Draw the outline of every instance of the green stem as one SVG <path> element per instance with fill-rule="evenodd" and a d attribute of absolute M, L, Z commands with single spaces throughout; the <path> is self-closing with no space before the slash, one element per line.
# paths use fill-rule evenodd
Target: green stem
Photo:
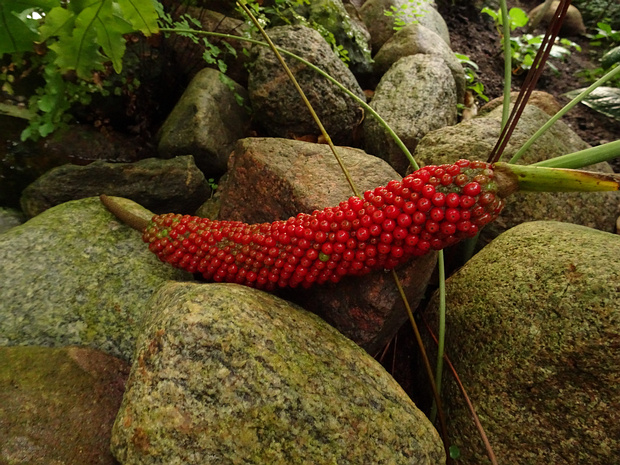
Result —
<path fill-rule="evenodd" d="M 557 168 L 578 169 L 583 167 L 610 160 L 620 156 L 620 140 L 609 143 L 550 159 L 535 163 L 529 166 Z"/>
<path fill-rule="evenodd" d="M 565 169 L 525 165 L 517 165 L 498 162 L 494 164 L 494 168 L 500 196 L 505 197 L 514 191 L 545 192 L 576 192 L 615 191 L 620 189 L 620 175 Z"/>
<path fill-rule="evenodd" d="M 409 150 L 398 136 L 378 113 L 362 99 L 348 89 L 338 81 L 316 66 L 299 56 L 282 48 L 276 46 L 276 49 L 283 54 L 292 57 L 330 81 L 331 82 L 362 106 L 365 111 L 376 119 L 379 124 L 384 128 L 405 155 L 415 171 L 420 168 Z M 234 35 L 190 29 L 178 28 L 160 28 L 161 32 L 187 33 L 197 34 L 243 41 L 257 45 L 269 47 L 268 43 L 257 40 Z"/>
<path fill-rule="evenodd" d="M 398 290 L 407 312 L 418 346 L 421 351 L 422 357 L 433 395 L 434 399 L 434 403 L 438 406 L 437 410 L 439 415 L 440 428 L 444 439 L 444 445 L 447 457 L 450 457 L 449 452 L 447 430 L 447 426 L 441 405 L 440 397 L 433 375 L 432 371 L 422 338 L 420 333 L 412 311 L 401 283 L 394 269 L 391 270 L 391 271 Z"/>
<path fill-rule="evenodd" d="M 512 67 L 511 60 L 512 56 L 511 52 L 510 33 L 510 20 L 508 12 L 506 0 L 500 0 L 500 7 L 503 25 L 503 39 L 504 61 L 504 79 L 503 100 L 502 117 L 501 130 L 503 130 L 507 123 L 509 118 L 510 104 Z"/>
<path fill-rule="evenodd" d="M 443 370 L 443 366 L 445 347 L 446 304 L 445 266 L 443 250 L 440 250 L 438 254 L 439 291 L 439 318 L 438 339 L 437 358 L 435 376 L 435 383 L 438 395 L 441 395 L 441 390 Z M 431 422 L 434 422 L 437 412 L 437 405 L 434 400 L 431 410 Z"/>
<path fill-rule="evenodd" d="M 555 123 L 559 119 L 563 116 L 578 103 L 582 101 L 586 97 L 594 90 L 607 81 L 620 73 L 620 66 L 611 70 L 572 100 L 550 119 L 520 148 L 510 160 L 509 163 L 513 164 L 517 162 L 535 141 Z"/>

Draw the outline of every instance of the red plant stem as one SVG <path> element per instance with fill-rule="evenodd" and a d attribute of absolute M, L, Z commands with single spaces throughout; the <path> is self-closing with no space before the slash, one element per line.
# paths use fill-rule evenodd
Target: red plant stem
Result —
<path fill-rule="evenodd" d="M 472 403 L 461 381 L 455 368 L 447 354 L 444 353 L 443 357 L 451 371 L 459 388 L 460 389 L 471 414 L 475 425 L 480 435 L 482 442 L 484 443 L 487 455 L 493 465 L 499 465 L 489 440 Z M 422 319 L 435 344 L 438 344 L 438 340 L 425 318 L 422 315 Z"/>
<path fill-rule="evenodd" d="M 525 107 L 544 69 L 544 66 L 547 60 L 556 38 L 560 30 L 571 0 L 561 0 L 553 19 L 550 23 L 533 63 L 524 81 L 514 105 L 507 124 L 503 129 L 495 145 L 488 158 L 488 162 L 493 163 L 499 161 L 505 149 Z"/>

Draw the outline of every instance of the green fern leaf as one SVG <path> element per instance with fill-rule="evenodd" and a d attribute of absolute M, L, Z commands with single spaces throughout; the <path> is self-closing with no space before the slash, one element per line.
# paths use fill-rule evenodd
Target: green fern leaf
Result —
<path fill-rule="evenodd" d="M 51 10 L 48 13 L 45 17 L 45 22 L 40 26 L 39 31 L 40 36 L 38 41 L 43 42 L 49 38 L 55 36 L 70 36 L 74 27 L 76 17 L 73 13 L 66 9 L 61 7 L 56 7 Z"/>
<path fill-rule="evenodd" d="M 21 7 L 16 10 L 14 4 L 7 2 L 0 5 L 0 56 L 6 53 L 12 53 L 32 50 L 33 43 L 38 37 L 36 30 L 36 22 L 27 18 L 21 14 L 24 10 L 19 11 Z"/>
<path fill-rule="evenodd" d="M 99 2 L 81 11 L 75 20 L 75 27 L 71 36 L 63 35 L 59 36 L 59 41 L 49 46 L 57 55 L 55 62 L 62 72 L 70 70 L 76 70 L 77 76 L 88 81 L 91 77 L 92 71 L 103 69 L 103 64 L 104 57 L 99 51 L 99 45 L 97 42 L 97 33 L 95 26 L 97 18 L 105 1 Z"/>
<path fill-rule="evenodd" d="M 114 14 L 113 3 L 105 1 L 96 19 L 95 28 L 98 41 L 105 54 L 109 57 L 113 64 L 114 70 L 119 74 L 122 70 L 122 59 L 125 53 L 126 43 L 122 35 L 133 31 L 133 27 L 120 16 Z"/>
<path fill-rule="evenodd" d="M 60 0 L 4 0 L 3 4 L 14 11 L 23 11 L 27 9 L 38 8 L 46 12 L 55 7 L 60 6 Z"/>
<path fill-rule="evenodd" d="M 158 17 L 155 5 L 153 0 L 118 0 L 118 3 L 125 19 L 132 25 L 134 29 L 143 33 L 147 36 L 158 32 L 158 25 L 157 23 Z"/>

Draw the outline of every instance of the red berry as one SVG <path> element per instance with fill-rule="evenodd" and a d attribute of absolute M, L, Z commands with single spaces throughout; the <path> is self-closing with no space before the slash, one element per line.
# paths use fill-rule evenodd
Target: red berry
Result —
<path fill-rule="evenodd" d="M 463 193 L 470 196 L 475 196 L 479 194 L 481 190 L 481 185 L 477 182 L 470 182 L 463 187 Z"/>

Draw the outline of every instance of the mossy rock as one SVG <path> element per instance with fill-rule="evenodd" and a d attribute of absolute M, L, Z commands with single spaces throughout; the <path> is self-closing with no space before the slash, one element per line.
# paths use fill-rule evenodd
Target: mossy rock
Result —
<path fill-rule="evenodd" d="M 0 262 L 3 268 L 0 289 L 0 346 L 31 345 L 60 347 L 69 345 L 90 346 L 126 360 L 130 358 L 133 351 L 137 329 L 146 301 L 165 280 L 192 280 L 191 275 L 161 263 L 142 241 L 139 233 L 120 223 L 105 208 L 95 196 L 62 204 L 49 209 L 22 225 L 13 228 L 0 236 Z M 148 218 L 152 215 L 149 211 L 128 200 L 117 198 L 128 210 Z"/>
<path fill-rule="evenodd" d="M 620 236 L 576 225 L 554 222 L 533 222 L 522 224 L 502 234 L 474 257 L 447 281 L 447 351 L 478 413 L 499 462 L 516 465 L 537 464 L 575 464 L 606 465 L 617 462 L 620 445 L 620 413 L 616 407 L 620 402 L 620 259 Z M 443 396 L 449 419 L 449 436 L 462 452 L 461 464 L 468 465 L 489 463 L 469 412 L 452 377 L 446 375 Z M 437 295 L 426 314 L 429 321 L 436 321 Z"/>
<path fill-rule="evenodd" d="M 235 464 L 404 464 L 432 465 L 445 463 L 445 454 L 438 433 L 389 374 L 373 358 L 318 317 L 270 294 L 234 284 L 209 284 L 175 283 L 164 286 L 150 302 L 151 313 L 143 328 L 122 406 L 113 429 L 112 448 L 114 455 L 125 465 L 167 463 L 203 464 L 208 463 Z"/>

